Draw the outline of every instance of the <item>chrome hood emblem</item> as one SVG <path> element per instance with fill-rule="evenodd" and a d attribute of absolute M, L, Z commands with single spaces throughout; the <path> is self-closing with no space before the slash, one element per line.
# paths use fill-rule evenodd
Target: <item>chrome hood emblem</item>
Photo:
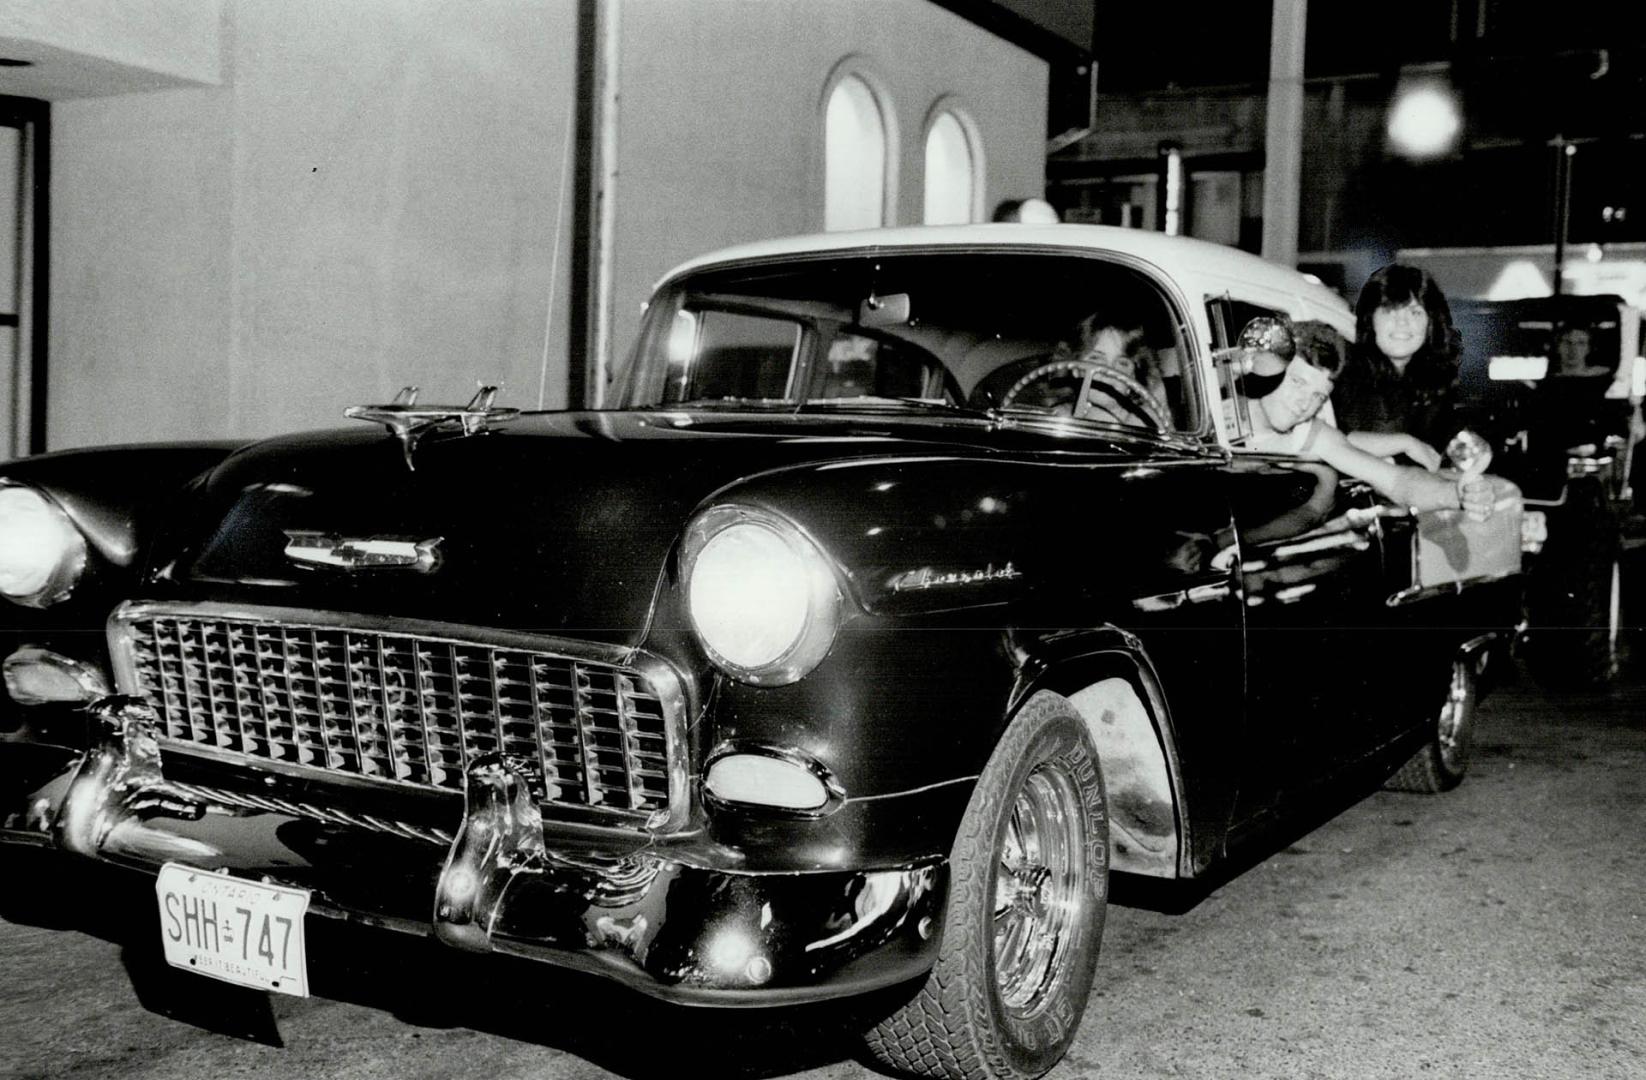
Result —
<path fill-rule="evenodd" d="M 387 537 L 349 538 L 324 533 L 285 530 L 288 542 L 284 550 L 288 557 L 299 564 L 327 567 L 349 571 L 385 569 L 404 569 L 427 574 L 439 565 L 442 537 L 418 540 Z"/>
<path fill-rule="evenodd" d="M 429 430 L 454 425 L 460 426 L 465 437 L 488 430 L 491 425 L 512 421 L 520 415 L 520 409 L 493 407 L 492 403 L 499 388 L 492 385 L 482 385 L 466 406 L 429 405 L 420 408 L 415 404 L 420 388 L 408 385 L 388 405 L 359 405 L 346 407 L 344 416 L 383 424 L 389 433 L 400 440 L 408 469 L 415 470 L 413 455 L 417 442 Z"/>

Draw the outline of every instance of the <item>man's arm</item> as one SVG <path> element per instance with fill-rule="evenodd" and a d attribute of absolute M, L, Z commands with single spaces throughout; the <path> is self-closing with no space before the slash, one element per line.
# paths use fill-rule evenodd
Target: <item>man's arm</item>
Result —
<path fill-rule="evenodd" d="M 1311 441 L 1310 452 L 1340 472 L 1370 484 L 1379 494 L 1393 502 L 1419 510 L 1464 509 L 1474 520 L 1485 520 L 1493 510 L 1492 483 L 1478 477 L 1461 486 L 1455 479 L 1413 467 L 1396 465 L 1355 446 L 1336 428 L 1321 423 Z"/>

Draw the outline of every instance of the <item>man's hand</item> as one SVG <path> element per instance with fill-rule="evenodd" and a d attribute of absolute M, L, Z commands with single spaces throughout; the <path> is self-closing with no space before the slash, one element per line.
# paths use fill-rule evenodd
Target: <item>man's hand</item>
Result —
<path fill-rule="evenodd" d="M 1461 509 L 1471 521 L 1484 522 L 1493 515 L 1495 504 L 1495 486 L 1491 480 L 1483 476 L 1476 476 L 1465 479 L 1460 478 L 1457 484 L 1458 495 Z"/>

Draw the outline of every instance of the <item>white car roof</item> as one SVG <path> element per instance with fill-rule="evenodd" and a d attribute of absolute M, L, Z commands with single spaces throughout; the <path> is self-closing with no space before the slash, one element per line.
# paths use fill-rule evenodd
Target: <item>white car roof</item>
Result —
<path fill-rule="evenodd" d="M 987 248 L 1052 247 L 1127 255 L 1154 265 L 1169 279 L 1181 283 L 1210 280 L 1235 281 L 1299 298 L 1341 327 L 1345 318 L 1353 331 L 1346 302 L 1329 288 L 1295 270 L 1229 246 L 1138 229 L 1103 225 L 985 223 L 949 226 L 921 226 L 823 233 L 756 241 L 705 253 L 674 268 L 658 284 L 680 274 L 713 265 L 788 256 L 871 249 L 942 247 Z"/>

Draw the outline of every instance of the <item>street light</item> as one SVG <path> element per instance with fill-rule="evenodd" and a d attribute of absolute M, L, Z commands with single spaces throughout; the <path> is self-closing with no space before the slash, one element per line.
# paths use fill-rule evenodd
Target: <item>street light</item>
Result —
<path fill-rule="evenodd" d="M 1387 121 L 1387 132 L 1391 148 L 1403 156 L 1418 160 L 1435 158 L 1448 153 L 1455 144 L 1462 127 L 1461 114 L 1456 94 L 1445 80 L 1437 78 L 1417 78 L 1402 81 L 1396 92 Z"/>

